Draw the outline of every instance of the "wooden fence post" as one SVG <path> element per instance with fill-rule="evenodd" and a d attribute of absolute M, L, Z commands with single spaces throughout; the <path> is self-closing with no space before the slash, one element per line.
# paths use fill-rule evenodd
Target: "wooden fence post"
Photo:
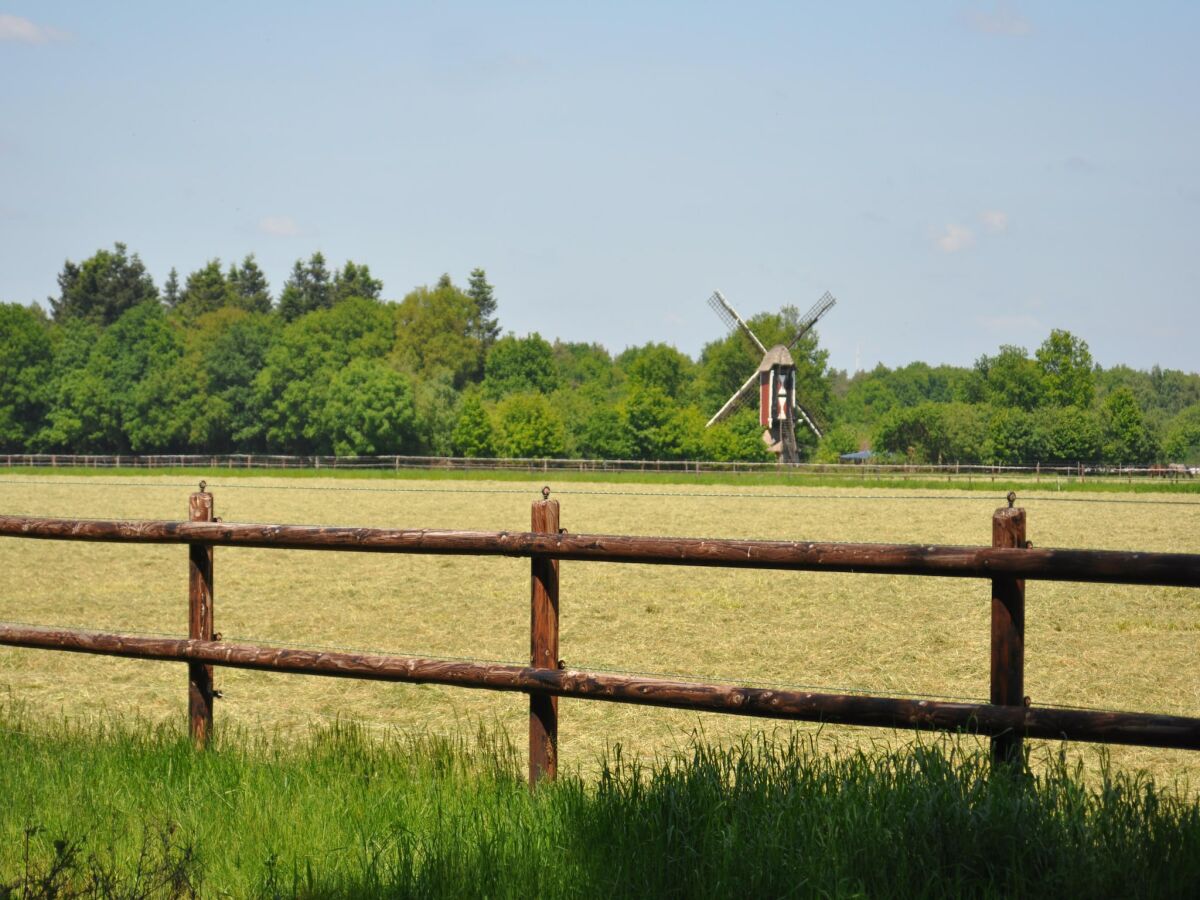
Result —
<path fill-rule="evenodd" d="M 559 560 L 531 557 L 531 667 L 557 670 L 559 649 Z M 529 729 L 529 778 L 531 789 L 543 778 L 553 780 L 557 773 L 558 731 L 557 697 L 531 691 Z M 532 503 L 531 528 L 533 532 L 558 534 L 559 530 L 559 502 L 548 498 L 550 488 L 543 488 L 543 500 Z"/>
<path fill-rule="evenodd" d="M 1002 577 L 992 579 L 990 702 L 995 705 L 1025 706 L 1024 682 L 1025 579 Z M 997 509 L 993 516 L 993 548 L 1027 548 L 1025 509 L 1014 507 L 1015 493 L 1009 493 L 1009 507 Z M 990 740 L 993 764 L 1022 764 L 1022 735 L 1013 733 L 995 736 Z"/>
<path fill-rule="evenodd" d="M 188 629 L 190 640 L 214 640 L 213 595 L 213 548 L 210 544 L 192 543 L 188 545 L 189 555 L 189 606 Z M 213 719 L 213 669 L 211 665 L 189 662 L 188 669 L 189 731 L 194 745 L 199 749 L 206 747 L 211 734 Z M 214 521 L 213 495 L 206 491 L 206 483 L 201 480 L 198 491 L 189 496 L 189 521 Z"/>

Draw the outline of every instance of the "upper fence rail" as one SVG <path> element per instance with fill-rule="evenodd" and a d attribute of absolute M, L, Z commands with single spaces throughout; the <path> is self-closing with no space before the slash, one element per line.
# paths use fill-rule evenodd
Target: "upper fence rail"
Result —
<path fill-rule="evenodd" d="M 87 520 L 0 515 L 0 537 L 101 542 L 179 544 L 279 549 L 521 557 L 601 562 L 978 578 L 1012 577 L 1021 579 L 1191 587 L 1200 587 L 1200 554 L 1041 548 L 1019 548 L 860 543 L 772 541 L 558 533 L 469 531 L 154 520 Z"/>
<path fill-rule="evenodd" d="M 132 468 L 277 469 L 507 471 L 657 472 L 694 474 L 713 473 L 772 473 L 798 476 L 831 474 L 901 478 L 917 476 L 955 476 L 970 477 L 1003 475 L 1072 478 L 1102 477 L 1190 479 L 1200 475 L 1200 468 L 1180 465 L 1103 465 L 1085 462 L 1044 464 L 1037 462 L 1016 465 L 871 463 L 802 463 L 786 465 L 775 462 L 535 458 L 475 458 L 395 455 L 379 456 L 343 456 L 256 454 L 0 454 L 0 465 L 10 468 Z"/>

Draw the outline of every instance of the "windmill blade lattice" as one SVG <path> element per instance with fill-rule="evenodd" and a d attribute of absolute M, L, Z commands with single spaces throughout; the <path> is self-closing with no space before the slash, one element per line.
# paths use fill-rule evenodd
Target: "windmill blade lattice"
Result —
<path fill-rule="evenodd" d="M 836 299 L 827 291 L 805 315 L 796 334 L 787 345 L 790 351 L 806 333 L 815 325 L 818 320 L 836 304 Z"/>
<path fill-rule="evenodd" d="M 758 374 L 757 370 L 708 422 L 706 427 L 713 425 L 729 417 L 741 409 L 752 396 L 756 396 L 758 392 Z"/>
<path fill-rule="evenodd" d="M 766 348 L 741 317 L 725 299 L 720 291 L 715 291 L 708 301 L 709 305 L 731 332 L 741 331 L 752 343 L 759 352 L 766 354 Z"/>

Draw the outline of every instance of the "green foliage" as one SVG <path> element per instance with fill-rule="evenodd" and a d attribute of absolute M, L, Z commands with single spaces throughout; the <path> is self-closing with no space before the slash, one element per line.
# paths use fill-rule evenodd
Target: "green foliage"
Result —
<path fill-rule="evenodd" d="M 1086 342 L 1064 330 L 1055 329 L 1036 352 L 1036 359 L 1042 371 L 1046 401 L 1055 406 L 1073 406 L 1083 409 L 1090 407 L 1094 396 L 1093 361 Z"/>
<path fill-rule="evenodd" d="M 285 321 L 290 322 L 305 314 L 329 308 L 333 305 L 334 297 L 333 289 L 324 256 L 319 251 L 312 254 L 307 264 L 300 260 L 295 261 L 291 274 L 285 283 L 280 295 L 279 313 Z"/>
<path fill-rule="evenodd" d="M 413 447 L 416 435 L 412 389 L 406 377 L 390 368 L 379 358 L 359 357 L 334 374 L 329 386 L 321 419 L 320 441 L 336 455 L 396 454 Z"/>
<path fill-rule="evenodd" d="M 549 403 L 553 454 L 602 458 L 761 460 L 774 458 L 764 449 L 754 403 L 730 420 L 708 429 L 704 423 L 755 373 L 762 354 L 739 331 L 705 345 L 698 362 L 665 343 L 630 347 L 615 360 L 596 343 L 547 342 L 538 334 L 499 337 L 495 291 L 482 268 L 472 269 L 465 291 L 447 274 L 394 304 L 379 302 L 382 286 L 366 265 L 349 261 L 331 273 L 321 253 L 296 262 L 273 310 L 269 286 L 252 253 L 223 271 L 216 258 L 189 275 L 182 287 L 173 268 L 163 287 L 167 318 L 138 255 L 119 245 L 63 267 L 53 323 L 13 306 L 0 311 L 0 448 L 73 452 L 153 451 L 331 452 L 334 446 L 403 448 L 405 452 L 483 455 L 534 445 L 519 414 L 532 417 L 527 395 L 538 394 Z M 1196 460 L 1195 408 L 1200 405 L 1200 373 L 1095 367 L 1085 341 L 1066 330 L 1053 330 L 1031 359 L 1023 347 L 1003 346 L 968 369 L 919 363 L 855 373 L 832 372 L 813 332 L 790 351 L 797 367 L 797 399 L 828 435 L 819 443 L 801 421 L 795 431 L 802 455 L 828 461 L 869 444 L 884 454 L 913 461 L 1007 463 L 1143 463 L 1159 458 Z M 768 346 L 790 342 L 800 326 L 797 308 L 754 316 L 749 324 Z M 508 431 L 501 425 L 503 401 L 517 394 L 527 399 L 507 407 Z M 382 393 L 394 386 L 398 407 L 383 404 Z M 355 388 L 366 392 L 357 404 L 349 395 Z M 348 371 L 359 359 L 379 362 Z"/>
<path fill-rule="evenodd" d="M 555 369 L 555 383 L 563 387 L 572 388 L 588 387 L 605 394 L 617 385 L 618 377 L 612 358 L 606 349 L 598 344 L 555 341 L 552 349 Z"/>
<path fill-rule="evenodd" d="M 981 402 L 989 402 L 998 407 L 1009 407 L 1028 411 L 1037 407 L 1044 400 L 1045 388 L 1041 367 L 1033 360 L 1029 359 L 1026 348 L 1004 345 L 996 356 L 983 355 L 975 364 L 975 370 L 978 380 L 972 394 L 972 399 Z"/>
<path fill-rule="evenodd" d="M 487 353 L 482 386 L 486 396 L 492 399 L 499 399 L 513 393 L 530 392 L 551 393 L 557 386 L 553 347 L 535 332 L 521 339 L 511 334 L 499 339 Z"/>
<path fill-rule="evenodd" d="M 1200 402 L 1183 410 L 1173 419 L 1168 427 L 1163 447 L 1165 456 L 1173 462 L 1200 463 Z"/>
<path fill-rule="evenodd" d="M 393 357 L 397 366 L 421 379 L 441 370 L 450 372 L 455 388 L 460 390 L 467 382 L 477 378 L 482 368 L 482 344 L 469 333 L 475 307 L 472 300 L 445 276 L 434 288 L 420 287 L 411 292 L 395 308 L 395 346 Z"/>
<path fill-rule="evenodd" d="M 615 362 L 624 371 L 630 385 L 641 388 L 657 388 L 674 400 L 683 399 L 691 389 L 693 364 L 689 358 L 673 347 L 660 343 L 651 343 L 640 347 L 632 347 L 623 352 Z"/>
<path fill-rule="evenodd" d="M 564 422 L 545 395 L 538 393 L 516 393 L 508 396 L 497 405 L 495 412 L 495 445 L 499 456 L 511 458 L 518 457 L 549 458 L 560 457 L 564 454 L 566 434 Z"/>
<path fill-rule="evenodd" d="M 661 388 L 634 386 L 627 394 L 621 406 L 630 445 L 634 458 L 653 460 L 672 460 L 696 457 L 703 445 L 705 418 L 695 407 L 679 406 Z"/>
<path fill-rule="evenodd" d="M 1157 442 L 1146 426 L 1143 415 L 1131 390 L 1122 386 L 1107 396 L 1103 406 L 1103 415 L 1106 458 L 1127 463 L 1140 464 L 1153 462 L 1159 451 Z"/>
<path fill-rule="evenodd" d="M 496 455 L 495 436 L 490 417 L 484 407 L 477 390 L 470 390 L 464 393 L 458 409 L 457 419 L 452 436 L 452 446 L 457 455 L 470 458 L 489 458 Z"/>
<path fill-rule="evenodd" d="M 862 442 L 858 430 L 853 426 L 845 424 L 840 424 L 825 432 L 819 443 L 813 460 L 818 462 L 833 463 L 838 462 L 842 454 L 854 453 L 860 451 Z"/>
<path fill-rule="evenodd" d="M 342 270 L 335 273 L 332 287 L 333 303 L 352 297 L 356 297 L 379 301 L 383 286 L 382 281 L 372 278 L 368 265 L 360 265 L 348 260 Z"/>
<path fill-rule="evenodd" d="M 1099 417 L 1090 410 L 1072 406 L 1043 408 L 1034 413 L 1033 419 L 1035 455 L 1031 459 L 1046 463 L 1064 463 L 1095 462 L 1103 457 L 1103 435 Z"/>
<path fill-rule="evenodd" d="M 18 452 L 29 445 L 37 431 L 46 412 L 49 399 L 47 385 L 52 370 L 53 350 L 50 326 L 40 308 L 0 303 L 0 450 Z"/>
<path fill-rule="evenodd" d="M 231 263 L 227 279 L 230 290 L 229 304 L 243 311 L 268 314 L 273 306 L 268 283 L 253 254 L 247 254 L 240 266 Z"/>
<path fill-rule="evenodd" d="M 231 286 L 222 270 L 220 260 L 213 258 L 202 268 L 190 274 L 187 278 L 183 292 L 174 308 L 185 320 L 193 320 L 201 315 L 223 308 L 231 300 Z"/>
<path fill-rule="evenodd" d="M 991 464 L 1016 465 L 1031 459 L 1034 445 L 1034 429 L 1031 414 L 1018 407 L 1002 407 L 994 411 L 989 422 L 983 461 Z"/>
<path fill-rule="evenodd" d="M 702 456 L 707 459 L 722 461 L 769 461 L 774 459 L 762 437 L 764 429 L 759 423 L 758 413 L 756 409 L 743 408 L 726 420 L 704 430 L 702 438 Z"/>
<path fill-rule="evenodd" d="M 355 359 L 381 359 L 387 356 L 393 345 L 393 316 L 384 304 L 360 298 L 350 298 L 330 308 L 305 315 L 288 325 L 267 353 L 265 365 L 256 380 L 255 403 L 261 410 L 267 444 L 290 452 L 318 452 L 329 447 L 333 441 L 324 432 L 320 412 L 326 405 L 330 383 L 338 372 Z"/>
<path fill-rule="evenodd" d="M 475 267 L 470 274 L 466 293 L 474 305 L 468 324 L 468 335 L 478 341 L 485 355 L 500 334 L 500 325 L 496 315 L 498 303 L 494 295 L 494 288 L 487 280 L 485 269 Z"/>
<path fill-rule="evenodd" d="M 49 299 L 55 321 L 61 322 L 74 318 L 81 318 L 103 326 L 110 325 L 128 310 L 144 302 L 158 300 L 158 291 L 138 255 L 128 256 L 126 245 L 117 242 L 112 251 L 101 250 L 79 265 L 67 260 L 58 278 L 60 297 Z"/>
<path fill-rule="evenodd" d="M 453 434 L 458 421 L 459 394 L 454 387 L 452 372 L 441 370 L 417 382 L 414 388 L 417 442 L 413 451 L 438 456 L 455 456 Z"/>
<path fill-rule="evenodd" d="M 162 295 L 162 300 L 168 309 L 173 309 L 178 303 L 180 299 L 182 291 L 179 282 L 178 273 L 175 267 L 172 267 L 164 284 Z"/>

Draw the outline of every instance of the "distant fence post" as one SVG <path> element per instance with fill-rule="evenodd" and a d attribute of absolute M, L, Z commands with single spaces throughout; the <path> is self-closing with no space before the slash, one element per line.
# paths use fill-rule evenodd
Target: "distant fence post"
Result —
<path fill-rule="evenodd" d="M 531 667 L 557 670 L 559 649 L 559 561 L 535 556 L 531 560 Z M 557 773 L 558 739 L 557 697 L 531 691 L 529 729 L 529 778 L 531 789 L 542 779 L 554 780 Z M 549 491 L 548 487 L 542 492 L 545 499 L 532 503 L 531 532 L 555 534 L 559 532 L 560 511 L 558 501 L 548 499 Z"/>
<path fill-rule="evenodd" d="M 1002 577 L 992 579 L 990 702 L 995 705 L 1024 707 L 1025 579 Z M 993 548 L 1026 548 L 1026 513 L 1023 508 L 1014 508 L 1015 494 L 1009 493 L 1009 507 L 997 509 L 993 516 Z M 994 764 L 1021 764 L 1022 736 L 1016 732 L 996 736 L 991 739 L 991 753 Z"/>
<path fill-rule="evenodd" d="M 213 548 L 210 544 L 190 543 L 189 548 L 189 607 L 188 630 L 190 639 L 209 641 L 214 639 L 213 593 Z M 188 662 L 189 731 L 194 745 L 199 749 L 206 747 L 211 735 L 213 719 L 213 667 L 202 663 Z M 206 491 L 206 482 L 200 481 L 200 490 L 189 496 L 189 520 L 195 522 L 214 521 L 213 495 Z"/>

